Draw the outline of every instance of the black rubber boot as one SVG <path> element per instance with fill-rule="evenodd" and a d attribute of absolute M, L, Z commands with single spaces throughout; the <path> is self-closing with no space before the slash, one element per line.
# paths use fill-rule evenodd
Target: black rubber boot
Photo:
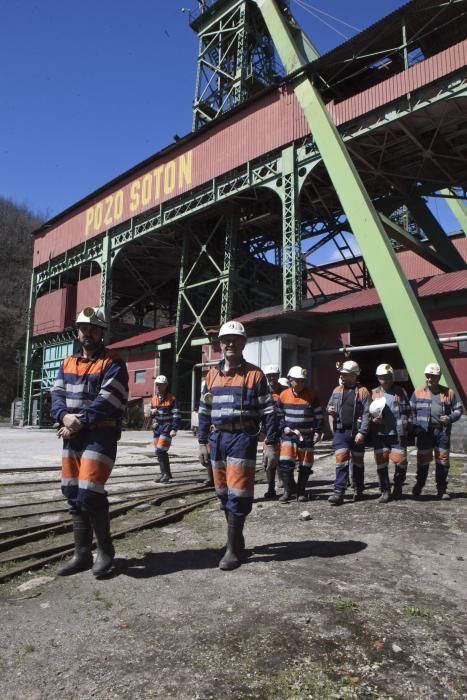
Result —
<path fill-rule="evenodd" d="M 438 499 L 443 500 L 451 500 L 451 496 L 450 495 L 447 491 L 447 482 L 441 482 L 443 483 L 438 482 L 437 485 L 437 495 Z"/>
<path fill-rule="evenodd" d="M 206 467 L 208 478 L 202 483 L 206 486 L 210 487 L 214 487 L 214 481 L 213 470 L 211 462 L 209 461 L 207 466 Z"/>
<path fill-rule="evenodd" d="M 237 516 L 230 512 L 227 513 L 228 534 L 227 547 L 224 555 L 219 564 L 219 568 L 222 570 L 227 571 L 233 570 L 241 566 L 242 549 L 241 545 L 243 537 L 243 529 L 245 520 L 245 516 Z"/>
<path fill-rule="evenodd" d="M 391 496 L 393 500 L 398 500 L 402 499 L 403 491 L 403 484 L 405 483 L 406 475 L 406 467 L 396 466 L 394 478 L 393 490 Z"/>
<path fill-rule="evenodd" d="M 264 497 L 265 500 L 272 500 L 276 499 L 277 495 L 275 489 L 275 479 L 276 469 L 271 467 L 266 470 L 267 479 L 268 483 L 268 490 L 265 492 Z"/>
<path fill-rule="evenodd" d="M 299 470 L 297 485 L 297 501 L 304 502 L 308 500 L 306 492 L 306 487 L 311 470 L 307 468 L 303 468 Z"/>
<path fill-rule="evenodd" d="M 164 484 L 169 483 L 171 478 L 169 458 L 167 451 L 160 451 L 157 455 L 160 467 L 161 473 L 160 477 L 156 482 Z"/>
<path fill-rule="evenodd" d="M 245 552 L 245 542 L 244 537 L 242 532 L 239 542 L 239 551 L 241 556 L 243 556 Z M 228 518 L 229 514 L 228 511 L 224 510 L 224 514 L 228 526 Z M 226 550 L 228 547 L 228 540 L 225 546 Z"/>
<path fill-rule="evenodd" d="M 279 498 L 279 502 L 284 504 L 290 501 L 292 497 L 292 486 L 293 474 L 291 471 L 287 471 L 283 470 L 281 474 L 284 487 L 283 493 L 281 497 Z"/>
<path fill-rule="evenodd" d="M 417 467 L 416 482 L 412 490 L 412 494 L 415 498 L 419 498 L 426 483 L 427 478 L 429 470 L 429 465 L 418 465 Z"/>
<path fill-rule="evenodd" d="M 105 510 L 90 514 L 90 520 L 96 538 L 97 550 L 97 555 L 92 571 L 97 578 L 105 576 L 111 572 L 113 568 L 113 560 L 115 553 L 110 534 L 110 523 L 108 510 Z"/>
<path fill-rule="evenodd" d="M 61 564 L 57 571 L 57 575 L 62 576 L 66 576 L 81 572 L 90 569 L 93 564 L 93 559 L 91 550 L 92 542 L 92 528 L 87 514 L 81 512 L 72 514 L 73 531 L 74 535 L 75 548 L 73 556 L 68 562 Z"/>
<path fill-rule="evenodd" d="M 328 498 L 328 502 L 330 505 L 337 506 L 342 505 L 344 502 L 344 492 L 340 491 L 334 491 L 332 495 Z"/>

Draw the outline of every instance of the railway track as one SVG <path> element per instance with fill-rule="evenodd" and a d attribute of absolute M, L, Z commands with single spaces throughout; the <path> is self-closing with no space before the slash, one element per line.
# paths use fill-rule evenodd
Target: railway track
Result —
<path fill-rule="evenodd" d="M 55 465 L 51 467 L 41 465 L 38 469 L 32 468 L 0 469 L 0 584 L 29 571 L 41 569 L 60 560 L 73 552 L 72 527 L 66 504 L 59 491 L 59 470 Z M 189 469 L 190 465 L 198 465 L 194 459 L 172 459 L 174 481 L 169 485 L 164 486 L 154 483 L 155 473 L 154 460 L 134 463 L 121 463 L 116 465 L 107 486 L 109 495 L 113 539 L 120 539 L 145 529 L 161 527 L 182 519 L 186 514 L 216 501 L 214 490 L 199 483 L 207 476 L 205 470 L 200 467 Z M 58 474 L 53 478 L 37 479 L 37 474 L 47 473 Z M 328 448 L 320 451 L 319 457 L 327 456 L 330 452 Z M 257 478 L 264 474 L 262 467 L 258 465 Z M 26 478 L 18 479 L 19 473 Z M 164 511 L 155 514 L 158 509 Z"/>

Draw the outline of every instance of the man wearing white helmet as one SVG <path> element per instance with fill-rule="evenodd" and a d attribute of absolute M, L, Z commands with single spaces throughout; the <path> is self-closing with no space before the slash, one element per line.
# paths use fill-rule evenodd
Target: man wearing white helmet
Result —
<path fill-rule="evenodd" d="M 440 384 L 441 370 L 439 364 L 432 362 L 425 367 L 425 385 L 417 389 L 412 395 L 410 401 L 412 412 L 412 422 L 415 428 L 417 448 L 417 469 L 416 482 L 412 491 L 415 498 L 420 496 L 425 485 L 434 451 L 435 457 L 435 474 L 438 499 L 449 500 L 450 496 L 447 492 L 448 475 L 450 466 L 449 460 L 451 425 L 461 417 L 463 408 L 454 391 L 447 387 Z"/>
<path fill-rule="evenodd" d="M 153 418 L 153 441 L 156 457 L 158 461 L 160 469 L 160 476 L 156 478 L 156 482 L 165 484 L 169 482 L 172 477 L 168 452 L 172 443 L 172 439 L 176 436 L 180 422 L 180 412 L 177 406 L 176 397 L 168 391 L 168 378 L 164 375 L 158 375 L 155 380 L 155 385 L 156 391 L 151 400 L 151 415 Z"/>
<path fill-rule="evenodd" d="M 313 390 L 305 387 L 307 370 L 299 366 L 293 366 L 288 373 L 288 377 L 291 387 L 282 391 L 277 405 L 280 418 L 279 426 L 281 433 L 280 460 L 280 469 L 284 487 L 283 495 L 279 499 L 281 503 L 288 503 L 291 498 L 293 474 L 297 462 L 298 464 L 297 501 L 306 501 L 306 485 L 311 472 L 314 460 L 314 445 L 322 438 L 323 428 L 323 414 L 319 399 Z"/>
<path fill-rule="evenodd" d="M 279 383 L 280 369 L 278 365 L 274 364 L 264 366 L 263 371 L 267 380 L 276 411 L 277 409 L 277 403 L 283 388 Z M 265 468 L 268 484 L 268 488 L 264 495 L 264 500 L 272 500 L 276 498 L 275 482 L 276 470 L 276 466 L 265 465 L 263 460 L 263 467 Z M 279 460 L 279 444 L 276 444 L 276 449 L 277 457 Z M 267 446 L 267 440 L 265 439 L 263 444 L 263 448 Z"/>
<path fill-rule="evenodd" d="M 378 366 L 375 372 L 380 385 L 372 390 L 372 401 L 370 405 L 372 444 L 373 444 L 381 495 L 377 502 L 384 504 L 388 502 L 391 496 L 389 474 L 389 460 L 395 465 L 394 484 L 392 495 L 393 499 L 400 499 L 402 495 L 402 488 L 405 481 L 407 468 L 407 433 L 411 410 L 408 397 L 404 388 L 394 383 L 394 371 L 390 364 L 385 363 Z"/>
<path fill-rule="evenodd" d="M 352 466 L 352 479 L 354 492 L 353 501 L 362 500 L 364 487 L 364 448 L 365 438 L 369 429 L 369 414 L 370 396 L 369 391 L 358 383 L 358 377 L 360 373 L 359 365 L 351 360 L 346 360 L 339 368 L 340 383 L 334 389 L 327 406 L 327 411 L 333 420 L 334 435 L 332 443 L 336 461 L 336 477 L 333 494 L 327 499 L 331 505 L 337 506 L 343 504 L 346 487 L 348 483 L 350 467 Z"/>
<path fill-rule="evenodd" d="M 74 557 L 58 569 L 58 575 L 69 575 L 91 568 L 96 577 L 107 575 L 113 568 L 114 550 L 110 536 L 109 507 L 105 486 L 115 461 L 122 417 L 128 398 L 128 375 L 125 363 L 108 352 L 104 346 L 103 339 L 107 324 L 103 310 L 98 307 L 86 307 L 78 316 L 76 322 L 80 352 L 65 358 L 58 372 L 52 391 L 52 415 L 60 425 L 58 435 L 63 438 L 62 467 L 62 491 L 71 506 L 75 544 Z M 94 565 L 91 551 L 93 530 L 97 541 L 97 556 Z"/>
<path fill-rule="evenodd" d="M 264 460 L 266 469 L 276 465 L 277 423 L 272 399 L 266 379 L 261 369 L 245 361 L 242 354 L 246 343 L 246 334 L 242 323 L 231 321 L 222 325 L 219 332 L 219 340 L 224 359 L 215 367 L 210 368 L 203 382 L 199 411 L 199 457 L 201 464 L 206 465 L 211 458 L 214 475 L 215 489 L 226 516 L 228 527 L 228 539 L 226 551 L 218 566 L 223 570 L 231 570 L 240 566 L 244 551 L 243 529 L 246 517 L 251 511 L 253 501 L 257 444 L 261 424 L 266 435 L 267 444 L 264 448 Z"/>

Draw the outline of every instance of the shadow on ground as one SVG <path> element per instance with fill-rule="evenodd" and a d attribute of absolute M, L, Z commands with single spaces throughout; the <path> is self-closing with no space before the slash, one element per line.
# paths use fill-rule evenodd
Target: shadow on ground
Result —
<path fill-rule="evenodd" d="M 138 579 L 164 575 L 186 570 L 195 570 L 216 568 L 220 558 L 220 550 L 211 548 L 205 549 L 190 549 L 171 552 L 149 553 L 140 558 L 115 562 L 120 574 Z M 311 557 L 331 558 L 357 553 L 368 547 L 365 542 L 352 540 L 338 541 L 329 541 L 307 540 L 308 541 L 276 542 L 255 547 L 251 551 L 245 565 L 274 561 L 288 561 Z"/>

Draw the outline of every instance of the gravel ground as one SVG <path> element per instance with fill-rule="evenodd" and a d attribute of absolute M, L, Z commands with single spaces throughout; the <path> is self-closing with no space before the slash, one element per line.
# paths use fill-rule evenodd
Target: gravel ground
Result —
<path fill-rule="evenodd" d="M 333 509 L 325 502 L 332 485 L 333 459 L 318 460 L 310 486 L 311 500 L 306 504 L 291 503 L 285 506 L 261 500 L 266 486 L 258 483 L 256 504 L 244 530 L 250 556 L 241 568 L 233 572 L 221 572 L 217 567 L 225 537 L 225 519 L 215 506 L 204 507 L 171 527 L 146 531 L 118 542 L 117 572 L 113 578 L 97 582 L 89 571 L 66 579 L 55 577 L 55 566 L 29 574 L 0 587 L 1 633 L 0 681 L 2 700 L 73 698 L 176 698 L 180 700 L 228 699 L 383 698 L 467 698 L 466 482 L 462 479 L 463 459 L 453 460 L 451 490 L 455 497 L 447 503 L 435 500 L 433 479 L 421 501 L 409 498 L 382 506 L 376 504 L 375 469 L 370 451 L 367 455 L 367 500 Z M 123 435 L 120 460 L 148 451 L 147 434 Z M 41 434 L 41 463 L 57 449 L 57 441 Z M 186 456 L 196 448 L 188 434 L 173 449 Z M 24 445 L 24 431 L 10 431 L 8 438 Z M 414 456 L 410 457 L 408 493 L 413 482 Z M 312 519 L 303 522 L 299 514 L 307 508 Z"/>

